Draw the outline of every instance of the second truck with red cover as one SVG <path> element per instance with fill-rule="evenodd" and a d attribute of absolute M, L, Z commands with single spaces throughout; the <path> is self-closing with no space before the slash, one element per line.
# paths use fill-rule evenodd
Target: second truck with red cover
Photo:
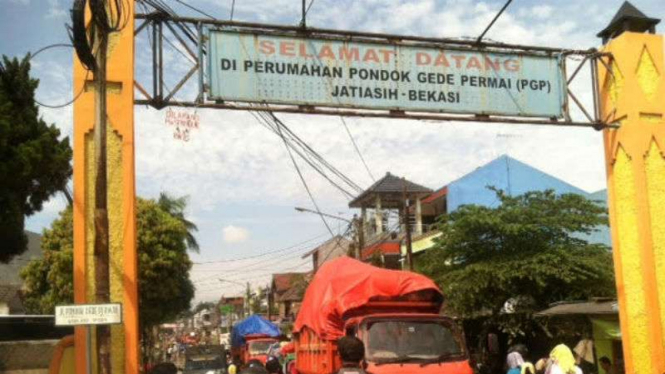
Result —
<path fill-rule="evenodd" d="M 365 345 L 365 370 L 374 374 L 472 374 L 462 333 L 458 329 L 452 319 L 439 314 L 444 297 L 434 282 L 425 276 L 410 272 L 377 268 L 346 257 L 342 257 L 324 264 L 315 275 L 307 290 L 294 327 L 297 372 L 301 374 L 333 374 L 341 368 L 341 361 L 337 352 L 336 341 L 343 336 L 357 336 Z"/>

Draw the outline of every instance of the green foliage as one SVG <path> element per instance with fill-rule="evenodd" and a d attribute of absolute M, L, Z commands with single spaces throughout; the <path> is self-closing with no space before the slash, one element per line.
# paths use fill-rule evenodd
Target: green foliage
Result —
<path fill-rule="evenodd" d="M 8 262 L 14 256 L 24 252 L 27 247 L 27 238 L 24 233 L 24 217 L 41 210 L 43 203 L 56 192 L 64 189 L 71 174 L 70 162 L 72 153 L 68 138 L 60 139 L 60 131 L 53 125 L 48 125 L 40 118 L 37 105 L 34 100 L 34 94 L 39 81 L 29 77 L 30 65 L 27 57 L 21 61 L 3 56 L 3 60 L 0 64 L 0 207 L 0 239 L 3 244 L 0 248 L 0 262 Z"/>
<path fill-rule="evenodd" d="M 192 267 L 192 263 L 187 253 L 187 228 L 179 218 L 172 216 L 161 208 L 159 204 L 152 200 L 139 199 L 137 219 L 139 259 L 140 321 L 143 328 L 175 319 L 182 311 L 189 310 L 191 301 L 194 295 L 194 287 L 189 278 L 189 271 Z"/>
<path fill-rule="evenodd" d="M 498 323 L 501 319 L 505 331 L 512 335 L 523 334 L 533 312 L 546 308 L 552 302 L 615 295 L 612 259 L 608 247 L 598 244 L 590 244 L 579 235 L 588 234 L 607 223 L 606 210 L 581 196 L 573 194 L 556 195 L 553 191 L 531 192 L 513 198 L 495 189 L 501 204 L 496 208 L 471 205 L 463 206 L 440 221 L 442 235 L 419 263 L 419 270 L 436 280 L 442 287 L 451 309 L 462 317 L 488 315 L 490 322 Z M 525 313 L 528 318 L 508 318 L 507 310 Z"/>
<path fill-rule="evenodd" d="M 174 217 L 181 221 L 187 230 L 186 241 L 188 248 L 198 253 L 200 248 L 198 243 L 193 233 L 198 230 L 197 226 L 192 222 L 186 219 L 185 214 L 188 198 L 184 197 L 175 198 L 165 193 L 160 193 L 158 201 L 159 206 Z"/>
<path fill-rule="evenodd" d="M 141 326 L 145 328 L 174 319 L 182 312 L 189 310 L 191 301 L 194 295 L 194 288 L 188 277 L 192 264 L 187 253 L 186 235 L 187 229 L 180 219 L 172 216 L 161 208 L 154 200 L 139 199 L 137 203 L 137 221 L 139 264 L 139 288 L 140 318 Z M 29 312 L 49 314 L 53 313 L 55 305 L 73 303 L 73 230 L 72 211 L 70 207 L 61 213 L 60 218 L 53 222 L 50 229 L 44 231 L 42 239 L 43 258 L 31 261 L 21 272 L 26 284 L 25 305 Z"/>
<path fill-rule="evenodd" d="M 203 310 L 207 309 L 213 311 L 215 310 L 215 303 L 211 302 L 199 302 L 194 308 L 192 314 L 194 314 L 198 313 Z"/>

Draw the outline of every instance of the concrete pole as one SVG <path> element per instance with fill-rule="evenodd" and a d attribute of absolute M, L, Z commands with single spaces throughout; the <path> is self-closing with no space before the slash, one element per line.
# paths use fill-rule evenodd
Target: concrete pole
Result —
<path fill-rule="evenodd" d="M 416 235 L 420 235 L 423 233 L 422 218 L 421 198 L 419 197 L 417 198 L 416 199 L 415 209 L 416 221 Z"/>
<path fill-rule="evenodd" d="M 360 221 L 363 237 L 366 237 L 367 235 L 367 224 L 366 226 L 367 219 L 366 208 L 362 206 L 361 211 Z"/>
<path fill-rule="evenodd" d="M 383 233 L 383 220 L 381 204 L 381 200 L 379 196 L 376 197 L 375 206 L 375 221 L 377 229 L 377 235 L 379 235 Z"/>

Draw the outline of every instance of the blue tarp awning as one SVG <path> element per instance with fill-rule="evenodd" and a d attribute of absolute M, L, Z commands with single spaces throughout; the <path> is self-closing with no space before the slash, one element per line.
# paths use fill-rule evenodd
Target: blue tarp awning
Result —
<path fill-rule="evenodd" d="M 237 347 L 245 344 L 245 335 L 261 334 L 271 337 L 280 337 L 281 332 L 278 326 L 264 318 L 258 315 L 252 315 L 234 326 L 232 331 L 231 342 L 233 347 Z"/>

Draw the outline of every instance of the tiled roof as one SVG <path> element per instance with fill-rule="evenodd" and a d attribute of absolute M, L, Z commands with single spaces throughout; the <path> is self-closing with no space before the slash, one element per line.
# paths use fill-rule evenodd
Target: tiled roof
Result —
<path fill-rule="evenodd" d="M 393 175 L 387 172 L 386 175 L 360 194 L 349 203 L 349 207 L 360 207 L 361 202 L 367 197 L 373 194 L 394 194 L 403 193 L 406 184 L 406 192 L 409 194 L 428 194 L 432 192 L 431 189 L 407 180 Z"/>
<path fill-rule="evenodd" d="M 434 192 L 428 196 L 424 198 L 421 202 L 424 203 L 430 203 L 447 194 L 448 192 L 447 186 L 445 186 L 440 189 Z"/>
<path fill-rule="evenodd" d="M 574 315 L 599 315 L 603 314 L 616 315 L 618 314 L 618 305 L 616 300 L 598 300 L 600 301 L 578 302 L 559 303 L 534 315 L 539 316 Z"/>
<path fill-rule="evenodd" d="M 311 255 L 316 252 L 323 253 L 325 257 L 331 251 L 335 250 L 338 246 L 343 248 L 345 254 L 348 248 L 351 243 L 351 241 L 346 238 L 339 235 L 334 236 L 336 237 L 331 238 L 325 242 L 306 253 L 302 257 L 303 259 Z"/>
<path fill-rule="evenodd" d="M 272 285 L 273 291 L 279 296 L 290 289 L 294 283 L 294 281 L 301 277 L 306 276 L 308 273 L 283 273 L 279 274 L 273 274 L 273 278 Z"/>

